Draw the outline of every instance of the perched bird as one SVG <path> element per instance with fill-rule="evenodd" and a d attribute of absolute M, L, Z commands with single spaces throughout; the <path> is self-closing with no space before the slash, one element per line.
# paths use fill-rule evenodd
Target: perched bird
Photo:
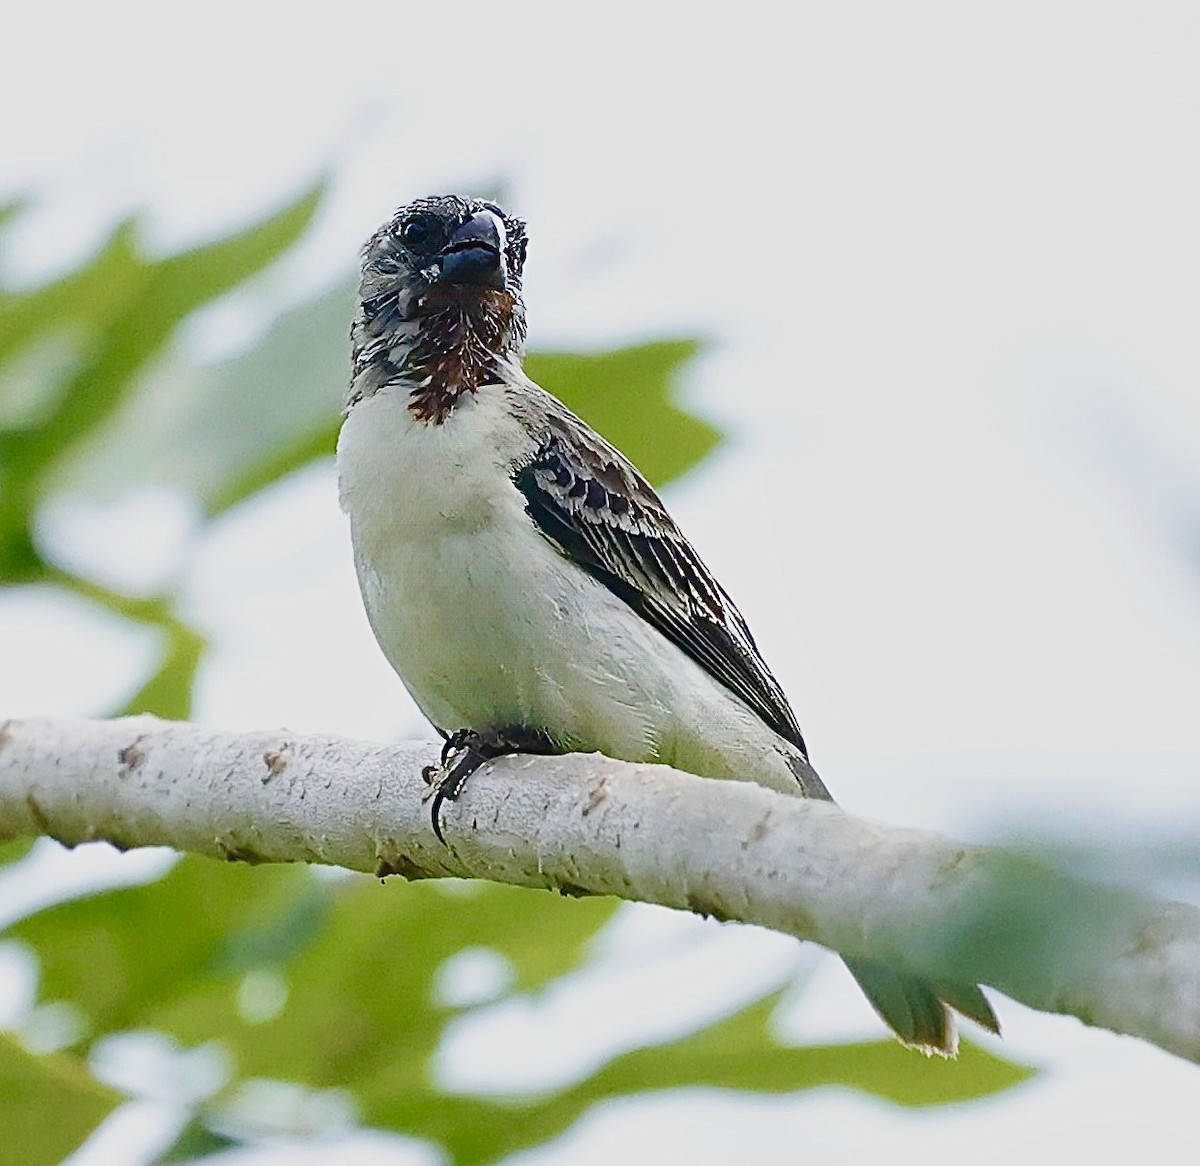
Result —
<path fill-rule="evenodd" d="M 829 800 L 830 794 L 810 763 L 796 717 L 731 598 L 707 569 L 646 480 L 624 456 L 523 372 L 525 225 L 490 201 L 451 195 L 419 199 L 397 211 L 364 247 L 360 303 L 352 328 L 353 366 L 338 450 L 341 501 L 350 518 L 356 568 L 366 610 L 379 645 L 424 714 L 448 743 L 442 757 L 450 767 L 432 811 L 439 835 L 438 806 L 483 759 L 508 752 L 596 751 L 632 762 L 661 762 L 701 776 L 751 780 L 781 792 Z M 845 961 L 876 1010 L 903 1042 L 928 1051 L 953 1054 L 957 1037 L 948 1005 L 997 1032 L 996 1018 L 979 988 L 968 984 L 936 984 L 874 962 Z"/>

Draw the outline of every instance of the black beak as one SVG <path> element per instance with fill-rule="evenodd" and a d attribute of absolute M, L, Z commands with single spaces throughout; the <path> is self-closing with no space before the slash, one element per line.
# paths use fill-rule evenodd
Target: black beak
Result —
<path fill-rule="evenodd" d="M 506 288 L 503 224 L 492 211 L 480 210 L 453 232 L 447 245 L 440 253 L 442 280 L 451 284 L 483 286 L 501 290 Z"/>

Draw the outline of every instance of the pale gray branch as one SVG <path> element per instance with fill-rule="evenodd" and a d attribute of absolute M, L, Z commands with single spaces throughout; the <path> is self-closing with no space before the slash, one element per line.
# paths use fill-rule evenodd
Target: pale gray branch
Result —
<path fill-rule="evenodd" d="M 597 755 L 502 759 L 481 769 L 443 815 L 447 847 L 431 831 L 421 768 L 435 759 L 431 744 L 382 745 L 285 733 L 228 734 L 141 716 L 108 722 L 37 719 L 0 724 L 0 838 L 45 834 L 69 844 L 102 839 L 124 848 L 159 844 L 229 860 L 318 862 L 411 878 L 458 876 L 645 901 L 769 927 L 853 956 L 881 960 L 939 979 L 986 983 L 1037 1009 L 1074 1015 L 1093 1025 L 1138 1036 L 1189 1059 L 1200 1059 L 1200 910 L 1079 881 L 1002 851 L 963 845 L 931 834 L 882 827 L 849 816 L 833 805 L 790 798 L 751 784 L 705 780 L 662 767 L 623 764 Z"/>

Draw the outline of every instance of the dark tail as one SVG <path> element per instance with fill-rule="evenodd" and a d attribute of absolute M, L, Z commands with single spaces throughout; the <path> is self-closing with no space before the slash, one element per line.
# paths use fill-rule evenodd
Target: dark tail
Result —
<path fill-rule="evenodd" d="M 903 1044 L 929 1054 L 953 1057 L 957 1053 L 958 1036 L 951 1009 L 973 1020 L 992 1033 L 999 1035 L 999 1023 L 980 987 L 971 984 L 936 983 L 873 961 L 842 957 L 845 963 L 876 1012 Z M 795 756 L 790 759 L 803 796 L 833 801 L 832 797 L 806 757 Z"/>
<path fill-rule="evenodd" d="M 844 962 L 877 1013 L 903 1044 L 926 1053 L 952 1057 L 957 1053 L 958 1037 L 952 1009 L 973 1020 L 992 1033 L 999 1034 L 999 1022 L 981 989 L 974 985 L 936 983 L 873 961 L 845 958 Z"/>

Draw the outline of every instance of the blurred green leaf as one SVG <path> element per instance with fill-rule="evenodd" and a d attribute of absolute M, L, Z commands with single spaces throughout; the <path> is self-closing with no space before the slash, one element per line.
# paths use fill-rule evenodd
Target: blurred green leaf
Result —
<path fill-rule="evenodd" d="M 221 964 L 231 932 L 253 925 L 256 920 L 287 903 L 297 888 L 307 886 L 312 877 L 306 869 L 285 867 L 253 868 L 240 864 L 223 865 L 199 858 L 184 858 L 162 879 L 149 885 L 111 891 L 53 906 L 14 925 L 8 933 L 31 944 L 42 963 L 41 995 L 46 1000 L 66 999 L 84 1011 L 91 1024 L 93 1037 L 112 1031 L 143 1026 L 151 1011 L 172 1001 Z"/>
<path fill-rule="evenodd" d="M 190 1120 L 172 1144 L 154 1159 L 148 1166 L 172 1166 L 177 1163 L 187 1163 L 215 1155 L 243 1145 L 238 1139 L 208 1128 L 200 1118 Z"/>
<path fill-rule="evenodd" d="M 30 533 L 32 517 L 55 430 L 55 412 L 66 410 L 65 399 L 86 361 L 86 349 L 100 344 L 99 336 L 112 325 L 142 277 L 144 267 L 134 252 L 132 223 L 118 225 L 103 248 L 87 265 L 35 290 L 16 292 L 0 290 L 0 414 L 6 422 L 0 426 L 0 579 L 17 580 L 32 577 L 38 562 Z"/>
<path fill-rule="evenodd" d="M 139 396 L 139 409 L 124 410 L 100 441 L 83 451 L 69 483 L 73 489 L 113 495 L 136 481 L 176 484 L 195 496 L 209 514 L 219 513 L 317 457 L 332 455 L 340 422 L 340 405 L 349 370 L 349 323 L 353 313 L 354 289 L 348 282 L 280 316 L 252 350 L 217 364 L 197 366 L 169 360 L 152 373 Z"/>
<path fill-rule="evenodd" d="M 0 1166 L 54 1166 L 83 1142 L 105 1116 L 123 1100 L 119 1094 L 94 1080 L 80 1062 L 66 1054 L 39 1056 L 25 1050 L 11 1035 L 0 1032 Z"/>
<path fill-rule="evenodd" d="M 149 713 L 168 719 L 185 720 L 191 715 L 194 681 L 206 644 L 205 639 L 178 621 L 172 620 L 165 624 L 166 642 L 164 653 L 156 671 L 115 715 Z"/>
<path fill-rule="evenodd" d="M 34 844 L 34 839 L 24 838 L 20 839 L 11 839 L 0 842 L 0 867 L 18 861 L 26 856 Z"/>
<path fill-rule="evenodd" d="M 163 652 L 154 673 L 113 715 L 149 713 L 169 719 L 186 719 L 190 714 L 195 675 L 208 642 L 173 613 L 171 597 L 155 596 L 147 598 L 127 596 L 98 584 L 48 566 L 44 568 L 42 582 L 63 587 L 120 616 L 158 629 L 162 635 Z"/>
<path fill-rule="evenodd" d="M 588 944 L 617 907 L 613 900 L 569 900 L 546 893 L 492 885 L 419 883 L 385 886 L 362 876 L 329 883 L 300 870 L 252 868 L 185 859 L 161 882 L 55 907 L 13 929 L 42 955 L 46 997 L 70 999 L 91 1015 L 97 1031 L 152 1026 L 190 1045 L 218 1039 L 233 1053 L 239 1076 L 349 1089 L 370 1123 L 439 1142 L 462 1164 L 485 1163 L 559 1135 L 595 1102 L 651 1089 L 704 1087 L 779 1093 L 838 1083 L 908 1106 L 985 1096 L 1025 1080 L 1031 1072 L 968 1046 L 955 1064 L 920 1059 L 891 1041 L 827 1048 L 792 1048 L 779 1044 L 769 1028 L 775 993 L 678 1041 L 623 1053 L 574 1086 L 526 1100 L 444 1095 L 431 1085 L 431 1061 L 456 1010 L 438 1001 L 435 988 L 444 963 L 465 947 L 492 949 L 513 965 L 516 991 L 535 991 L 583 962 Z M 238 993 L 245 974 L 269 966 L 282 976 L 287 992 L 279 1011 L 264 1019 L 243 1016 Z"/>
<path fill-rule="evenodd" d="M 981 1097 L 1008 1088 L 1034 1076 L 1034 1071 L 995 1057 L 977 1046 L 964 1044 L 956 1061 L 917 1056 L 892 1039 L 864 1043 L 796 1048 L 777 1043 L 770 1033 L 769 1022 L 779 997 L 775 993 L 724 1020 L 676 1042 L 652 1048 L 639 1049 L 613 1061 L 579 1090 L 596 1098 L 616 1091 L 629 1092 L 659 1088 L 664 1080 L 686 1085 L 780 1093 L 834 1084 L 855 1088 L 906 1106 L 922 1106 Z"/>
<path fill-rule="evenodd" d="M 224 239 L 163 259 L 146 259 L 138 249 L 134 222 L 119 225 L 99 253 L 81 268 L 32 291 L 0 291 L 0 582 L 54 581 L 85 594 L 125 617 L 157 626 L 164 635 L 164 658 L 124 709 L 178 718 L 189 716 L 194 679 L 206 643 L 172 613 L 170 600 L 132 600 L 58 571 L 41 560 L 32 537 L 34 515 L 50 487 L 50 479 L 78 459 L 81 442 L 103 446 L 114 419 L 140 390 L 143 372 L 181 322 L 198 307 L 223 294 L 280 256 L 308 226 L 323 191 L 319 185 L 273 216 Z M 125 450 L 130 481 L 136 480 L 143 458 Z"/>
<path fill-rule="evenodd" d="M 269 966 L 284 966 L 294 960 L 329 930 L 331 889 L 314 878 L 294 879 L 289 881 L 289 892 L 278 899 L 264 899 L 244 924 L 227 932 L 216 956 L 207 969 L 221 976 Z"/>
<path fill-rule="evenodd" d="M 228 238 L 161 260 L 144 259 L 136 244 L 136 225 L 128 221 L 116 229 L 101 252 L 84 267 L 32 292 L 0 292 L 0 369 L 37 341 L 61 336 L 72 350 L 58 377 L 47 378 L 33 407 L 24 401 L 19 426 L 0 430 L 0 578 L 30 578 L 31 519 L 52 472 L 81 439 L 98 433 L 138 387 L 137 375 L 159 351 L 181 321 L 197 308 L 223 294 L 278 257 L 299 237 L 311 219 L 322 192 L 319 186 L 272 217 Z M 10 397 L 29 378 L 0 380 Z"/>
<path fill-rule="evenodd" d="M 694 466 L 716 447 L 721 438 L 716 428 L 679 408 L 672 400 L 674 383 L 684 365 L 699 353 L 702 344 L 694 340 L 664 340 L 597 354 L 531 353 L 525 364 L 530 377 L 562 400 L 630 458 L 655 486 L 661 486 Z"/>
<path fill-rule="evenodd" d="M 310 1063 L 309 1075 L 299 1077 L 316 1085 L 343 1085 L 414 1057 L 412 1042 L 428 1053 L 452 1012 L 435 1005 L 432 985 L 443 962 L 465 946 L 491 947 L 512 963 L 518 988 L 535 988 L 578 965 L 586 944 L 616 910 L 616 900 L 567 900 L 551 894 L 483 884 L 460 894 L 435 884 L 382 885 L 364 875 L 333 884 L 317 879 L 304 867 L 252 867 L 187 857 L 160 881 L 56 905 L 14 925 L 9 934 L 32 945 L 42 962 L 42 994 L 46 1000 L 67 999 L 86 1012 L 95 1036 L 118 1029 L 153 1026 L 193 1043 L 220 1037 L 240 1052 L 242 1071 L 261 1076 L 292 1076 Z M 276 1021 L 254 1025 L 239 1018 L 236 994 L 242 971 L 264 966 L 284 968 L 289 986 L 288 1004 Z M 353 1052 L 344 1067 L 334 1055 L 339 1048 Z"/>
<path fill-rule="evenodd" d="M 456 1166 L 482 1166 L 560 1135 L 597 1102 L 638 1093 L 692 1087 L 775 1093 L 785 1093 L 831 1085 L 853 1088 L 905 1105 L 918 1106 L 983 1097 L 1017 1084 L 1033 1075 L 1030 1070 L 1004 1062 L 975 1047 L 965 1045 L 957 1062 L 918 1058 L 894 1041 L 806 1048 L 781 1046 L 770 1033 L 769 1021 L 780 995 L 773 993 L 713 1025 L 672 1043 L 633 1050 L 617 1057 L 578 1084 L 547 1096 L 522 1100 L 468 1097 L 408 1089 L 367 1095 L 365 1117 L 377 1124 L 421 1136 L 445 1146 Z"/>
<path fill-rule="evenodd" d="M 5 230 L 13 218 L 28 207 L 28 200 L 19 197 L 0 203 L 0 231 Z"/>
<path fill-rule="evenodd" d="M 236 1053 L 242 1074 L 300 1081 L 313 1086 L 342 1086 L 357 1092 L 407 1090 L 424 1082 L 427 1062 L 454 1012 L 438 1005 L 433 989 L 441 965 L 465 946 L 492 948 L 512 962 L 520 987 L 535 987 L 579 964 L 585 945 L 615 911 L 615 901 L 591 900 L 571 902 L 550 894 L 490 885 L 475 887 L 465 896 L 430 883 L 383 887 L 373 880 L 356 877 L 332 889 L 324 932 L 283 969 L 289 990 L 285 1007 L 274 1019 L 250 1024 L 238 1015 L 236 980 L 198 985 L 200 990 L 148 1015 L 145 1020 L 191 1044 L 219 1037 Z"/>
<path fill-rule="evenodd" d="M 249 460 L 240 475 L 233 474 L 209 500 L 210 513 L 216 515 L 230 508 L 308 464 L 334 455 L 341 418 L 340 413 L 335 419 L 327 421 L 270 450 L 255 462 Z"/>
<path fill-rule="evenodd" d="M 81 349 L 85 342 L 92 342 L 119 317 L 145 276 L 146 264 L 138 257 L 135 243 L 136 225 L 128 220 L 116 226 L 96 255 L 83 266 L 37 288 L 19 291 L 0 290 L 0 369 L 10 364 L 26 348 L 49 335 L 66 334 L 76 339 Z M 55 386 L 54 403 L 60 399 L 66 387 L 65 382 Z"/>
<path fill-rule="evenodd" d="M 299 237 L 315 213 L 322 191 L 319 186 L 268 219 L 225 239 L 154 262 L 137 257 L 127 228 L 117 234 L 126 268 L 124 295 L 113 296 L 111 283 L 105 284 L 107 325 L 91 346 L 84 364 L 68 382 L 60 404 L 49 419 L 26 436 L 22 453 L 28 464 L 39 465 L 54 459 L 76 438 L 106 420 L 135 385 L 134 376 L 161 347 L 180 322 L 200 306 L 214 300 L 280 256 Z"/>

